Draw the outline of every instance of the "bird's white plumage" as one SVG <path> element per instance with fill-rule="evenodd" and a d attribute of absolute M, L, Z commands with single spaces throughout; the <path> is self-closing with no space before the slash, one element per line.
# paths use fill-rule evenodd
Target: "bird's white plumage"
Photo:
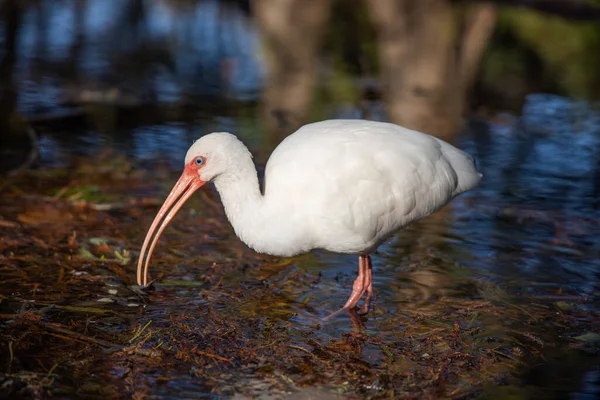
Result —
<path fill-rule="evenodd" d="M 459 194 L 476 186 L 481 178 L 470 155 L 434 137 L 389 123 L 360 120 L 329 120 L 306 125 L 288 137 L 275 149 L 266 166 L 264 196 L 259 192 L 255 169 L 246 147 L 231 135 L 220 133 L 205 136 L 193 145 L 185 159 L 200 155 L 207 156 L 206 171 L 220 171 L 200 178 L 213 180 L 221 196 L 228 216 L 238 236 L 251 247 L 259 251 L 276 255 L 288 256 L 319 248 L 342 253 L 368 254 L 395 232 L 416 220 L 431 214 Z M 217 163 L 213 170 L 208 169 L 212 161 Z"/>
<path fill-rule="evenodd" d="M 275 150 L 268 161 L 265 174 L 265 196 L 270 205 L 284 207 L 296 223 L 306 225 L 306 235 L 312 238 L 314 247 L 344 253 L 369 253 L 391 234 L 418 219 L 431 214 L 457 195 L 475 186 L 481 178 L 470 155 L 432 136 L 387 123 L 358 120 L 330 120 L 307 125 L 285 139 Z"/>

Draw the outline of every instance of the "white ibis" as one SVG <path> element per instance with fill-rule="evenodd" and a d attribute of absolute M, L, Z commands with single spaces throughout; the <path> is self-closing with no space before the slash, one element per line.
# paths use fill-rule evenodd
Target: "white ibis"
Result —
<path fill-rule="evenodd" d="M 238 237 L 250 247 L 258 252 L 287 257 L 317 249 L 359 255 L 358 275 L 349 298 L 339 311 L 353 309 L 366 292 L 366 298 L 360 312 L 367 312 L 372 294 L 372 266 L 370 256 L 382 242 L 407 225 L 436 211 L 456 196 L 476 186 L 482 176 L 477 170 L 472 156 L 435 137 L 388 123 L 360 120 L 328 120 L 306 125 L 283 140 L 273 152 L 266 166 L 263 193 L 260 188 L 251 153 L 243 143 L 230 133 L 218 132 L 203 136 L 192 145 L 186 154 L 184 171 L 157 214 L 147 234 L 141 250 L 137 273 L 138 284 L 147 286 L 149 261 L 161 233 L 189 197 L 207 182 L 213 181 L 222 200 L 226 214 Z"/>

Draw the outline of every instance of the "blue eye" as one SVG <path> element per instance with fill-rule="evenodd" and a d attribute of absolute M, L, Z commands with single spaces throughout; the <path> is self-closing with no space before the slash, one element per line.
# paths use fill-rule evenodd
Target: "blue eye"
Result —
<path fill-rule="evenodd" d="M 197 157 L 195 161 L 196 165 L 200 165 L 199 166 L 204 164 L 204 159 L 201 157 Z"/>

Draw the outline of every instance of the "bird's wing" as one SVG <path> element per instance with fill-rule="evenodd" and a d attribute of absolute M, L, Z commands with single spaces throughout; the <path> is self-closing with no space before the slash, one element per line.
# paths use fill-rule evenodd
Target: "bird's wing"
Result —
<path fill-rule="evenodd" d="M 326 195 L 314 205 L 327 204 L 327 209 L 321 213 L 332 227 L 354 233 L 344 236 L 356 241 L 355 245 L 369 243 L 375 246 L 390 234 L 416 220 L 432 213 L 448 201 L 456 187 L 457 179 L 452 169 L 443 157 L 439 147 L 435 146 L 424 149 L 411 149 L 409 145 L 401 148 L 388 144 L 360 159 L 359 165 L 346 165 L 346 179 L 341 179 L 334 174 L 325 174 L 321 189 Z M 365 148 L 358 143 L 347 147 L 346 154 L 355 154 Z"/>
<path fill-rule="evenodd" d="M 432 137 L 387 124 L 336 121 L 335 123 L 318 123 L 318 129 L 302 130 L 287 138 L 274 152 L 266 167 L 266 195 L 271 191 L 277 193 L 281 200 L 275 203 L 284 205 L 289 209 L 281 210 L 298 216 L 296 223 L 305 224 L 314 237 L 320 238 L 320 247 L 336 241 L 345 241 L 330 250 L 349 252 L 368 243 L 375 244 L 394 231 L 417 219 L 433 212 L 449 200 L 457 185 L 457 176 L 441 150 L 441 144 Z"/>

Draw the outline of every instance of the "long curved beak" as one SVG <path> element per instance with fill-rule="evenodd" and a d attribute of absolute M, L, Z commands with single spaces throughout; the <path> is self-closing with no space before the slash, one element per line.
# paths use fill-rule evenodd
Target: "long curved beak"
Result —
<path fill-rule="evenodd" d="M 140 254 L 137 271 L 137 281 L 139 285 L 148 286 L 148 272 L 149 262 L 155 247 L 163 231 L 182 206 L 194 192 L 206 183 L 199 178 L 197 172 L 186 168 L 161 207 L 146 235 Z"/>

